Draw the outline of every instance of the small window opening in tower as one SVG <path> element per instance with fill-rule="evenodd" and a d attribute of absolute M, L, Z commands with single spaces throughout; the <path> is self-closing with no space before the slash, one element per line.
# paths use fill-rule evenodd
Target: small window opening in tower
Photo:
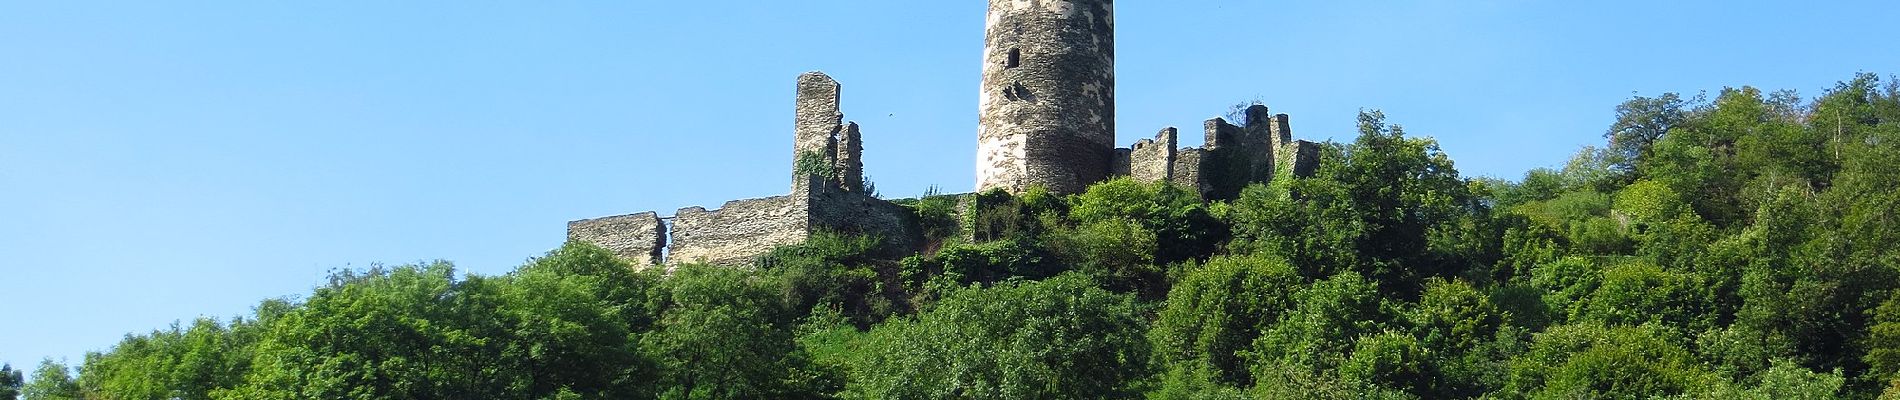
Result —
<path fill-rule="evenodd" d="M 1021 54 L 1020 49 L 1014 48 L 1010 49 L 1004 62 L 1004 68 L 1014 68 L 1020 65 Z"/>

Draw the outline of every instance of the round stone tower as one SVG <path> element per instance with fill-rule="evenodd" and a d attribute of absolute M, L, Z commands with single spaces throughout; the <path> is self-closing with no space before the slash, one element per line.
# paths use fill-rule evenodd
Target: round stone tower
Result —
<path fill-rule="evenodd" d="M 1114 145 L 1114 41 L 1113 0 L 990 0 L 986 25 L 986 42 L 981 85 L 977 162 L 977 191 L 1001 188 L 1017 193 L 1031 186 L 1042 186 L 1056 193 L 1078 193 L 1108 177 Z"/>

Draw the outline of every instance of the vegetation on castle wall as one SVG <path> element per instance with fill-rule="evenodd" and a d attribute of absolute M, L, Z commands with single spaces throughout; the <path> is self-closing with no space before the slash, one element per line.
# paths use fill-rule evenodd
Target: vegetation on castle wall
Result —
<path fill-rule="evenodd" d="M 917 231 L 923 240 L 922 253 L 933 254 L 948 243 L 962 238 L 962 227 L 964 223 L 958 215 L 958 204 L 965 196 L 943 195 L 936 186 L 930 186 L 923 195 L 917 198 L 892 200 L 892 203 L 903 206 L 911 212 L 912 221 L 917 225 Z"/>
<path fill-rule="evenodd" d="M 777 249 L 750 269 L 687 265 L 641 272 L 601 249 L 569 243 L 502 276 L 462 275 L 446 262 L 341 272 L 305 297 L 262 302 L 250 316 L 228 320 L 203 319 L 133 336 L 71 368 L 48 360 L 24 383 L 0 366 L 0 400 L 17 389 L 29 399 L 521 398 L 526 399 L 940 398 L 1401 399 L 1719 398 L 1724 399 L 1900 398 L 1900 218 L 1900 85 L 1861 74 L 1814 99 L 1741 87 L 1706 96 L 1637 97 L 1617 108 L 1603 147 L 1586 147 L 1558 167 L 1530 171 L 1518 180 L 1464 177 L 1437 144 L 1365 111 L 1356 140 L 1324 145 L 1317 173 L 1248 187 L 1233 201 L 1202 202 L 1182 188 L 1124 180 L 1105 181 L 1078 195 L 992 192 L 905 200 L 930 245 L 918 255 L 878 254 L 878 239 L 819 233 L 801 245 Z"/>
<path fill-rule="evenodd" d="M 799 153 L 794 161 L 793 173 L 795 177 L 816 176 L 828 181 L 837 179 L 838 175 L 837 166 L 823 153 L 816 151 L 807 151 Z"/>

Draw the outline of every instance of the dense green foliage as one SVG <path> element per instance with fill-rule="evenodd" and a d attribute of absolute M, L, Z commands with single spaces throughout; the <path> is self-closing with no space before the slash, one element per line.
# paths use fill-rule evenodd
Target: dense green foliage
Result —
<path fill-rule="evenodd" d="M 949 398 L 1010 399 L 1031 398 L 1063 398 L 1086 399 L 1135 397 L 1134 384 L 1146 376 L 1147 348 L 1142 338 L 1146 325 L 1131 296 L 1107 292 L 1084 276 L 1068 274 L 1037 282 L 1015 281 L 988 288 L 972 287 L 957 289 L 918 316 L 880 325 L 860 339 L 858 363 L 851 369 L 851 397 L 916 399 Z"/>
<path fill-rule="evenodd" d="M 885 254 L 879 239 L 826 234 L 762 257 L 753 269 L 686 265 L 642 272 L 591 245 L 569 244 L 502 276 L 460 275 L 447 262 L 343 272 L 302 299 L 263 301 L 252 315 L 227 321 L 205 319 L 128 337 L 74 369 L 47 360 L 26 383 L 9 367 L 0 367 L 0 400 L 19 392 L 29 399 L 350 399 L 1129 398 L 1514 399 L 1647 398 L 1746 399 L 1900 398 L 1900 217 L 1900 85 L 1862 74 L 1814 99 L 1744 87 L 1706 96 L 1637 97 L 1617 107 L 1603 147 L 1587 147 L 1557 168 L 1532 170 L 1518 181 L 1463 177 L 1433 139 L 1411 136 L 1375 111 L 1362 113 L 1355 141 L 1325 144 L 1316 174 L 1247 187 L 1234 201 L 1204 202 L 1183 188 L 1117 178 L 1074 196 L 995 192 L 905 200 L 927 242 L 918 254 Z"/>
<path fill-rule="evenodd" d="M 0 400 L 14 400 L 19 397 L 21 387 L 25 384 L 23 372 L 13 369 L 10 364 L 0 364 Z"/>
<path fill-rule="evenodd" d="M 90 398 L 81 388 L 72 375 L 70 368 L 66 365 L 49 360 L 44 360 L 35 371 L 31 382 L 26 383 L 22 388 L 20 393 L 22 398 L 33 400 L 70 400 Z"/>

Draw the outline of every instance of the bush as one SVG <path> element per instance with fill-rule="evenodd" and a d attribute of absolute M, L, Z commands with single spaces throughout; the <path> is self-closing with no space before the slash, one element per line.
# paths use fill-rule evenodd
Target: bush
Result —
<path fill-rule="evenodd" d="M 1712 328 L 1713 321 L 1706 319 L 1706 305 L 1701 294 L 1701 282 L 1692 275 L 1665 271 L 1648 263 L 1637 262 L 1624 264 L 1604 270 L 1601 284 L 1584 300 L 1571 310 L 1571 321 L 1591 321 L 1607 325 L 1636 325 L 1656 323 L 1692 332 Z"/>
<path fill-rule="evenodd" d="M 846 397 L 908 399 L 943 398 L 998 399 L 1039 398 L 1135 398 L 1135 383 L 1149 375 L 1147 348 L 1142 339 L 1146 327 L 1132 297 L 1097 289 L 1087 278 L 1070 274 L 1038 282 L 1007 282 L 989 288 L 971 287 L 952 292 L 934 308 L 912 319 L 891 321 L 874 329 L 866 343 L 862 363 L 854 368 Z"/>
<path fill-rule="evenodd" d="M 776 248 L 761 259 L 760 265 L 764 271 L 780 279 L 785 303 L 797 314 L 807 313 L 818 307 L 838 307 L 849 316 L 854 323 L 866 327 L 899 310 L 898 302 L 903 296 L 894 296 L 885 290 L 883 278 L 875 267 L 878 263 L 874 254 L 881 246 L 881 241 L 874 237 L 852 236 L 817 231 L 801 244 Z"/>
<path fill-rule="evenodd" d="M 1351 355 L 1339 368 L 1340 375 L 1344 380 L 1363 381 L 1421 396 L 1430 391 L 1434 373 L 1427 357 L 1427 352 L 1414 337 L 1401 332 L 1387 331 L 1359 338 Z"/>
<path fill-rule="evenodd" d="M 825 377 L 793 339 L 793 324 L 800 313 L 792 313 L 783 301 L 776 281 L 744 270 L 700 265 L 678 267 L 664 283 L 654 298 L 661 310 L 657 329 L 641 337 L 639 344 L 640 352 L 658 364 L 661 372 L 655 381 L 659 398 L 809 398 L 838 390 L 836 377 Z"/>
<path fill-rule="evenodd" d="M 958 230 L 959 224 L 956 213 L 957 204 L 959 197 L 947 195 L 926 195 L 909 206 L 917 220 L 920 232 L 927 242 L 938 243 L 958 237 Z"/>
<path fill-rule="evenodd" d="M 1374 283 L 1355 273 L 1347 272 L 1309 286 L 1296 295 L 1297 305 L 1276 324 L 1253 343 L 1252 362 L 1255 382 L 1264 382 L 1263 373 L 1281 366 L 1313 371 L 1323 371 L 1337 368 L 1351 353 L 1358 337 L 1383 331 L 1390 327 L 1391 315 Z"/>
<path fill-rule="evenodd" d="M 1170 291 L 1150 336 L 1158 362 L 1170 370 L 1171 377 L 1194 377 L 1238 387 L 1251 386 L 1252 380 L 1242 355 L 1265 330 L 1275 325 L 1283 314 L 1294 308 L 1297 293 L 1305 286 L 1305 280 L 1285 261 L 1264 256 L 1215 258 L 1202 265 L 1189 265 L 1187 275 Z"/>
<path fill-rule="evenodd" d="M 1610 327 L 1587 323 L 1554 327 L 1536 336 L 1529 351 L 1511 361 L 1511 380 L 1505 391 L 1525 394 L 1532 399 L 1605 398 L 1645 398 L 1681 395 L 1714 382 L 1708 372 L 1700 369 L 1687 351 L 1673 341 L 1677 337 L 1665 329 L 1653 325 Z"/>

